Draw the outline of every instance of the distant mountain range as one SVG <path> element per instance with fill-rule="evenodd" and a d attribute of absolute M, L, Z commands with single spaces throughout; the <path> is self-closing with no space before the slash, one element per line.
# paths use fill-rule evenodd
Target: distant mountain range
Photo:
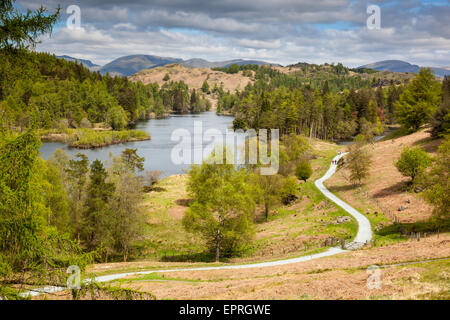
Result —
<path fill-rule="evenodd" d="M 384 60 L 386 61 L 381 61 L 359 67 L 360 68 L 365 68 L 374 69 L 378 71 L 406 72 L 414 73 L 418 73 L 421 67 L 417 65 L 414 65 L 404 61 L 396 60 Z M 450 70 L 444 68 L 430 67 L 435 73 L 435 75 L 439 77 L 443 77 L 446 75 L 450 75 Z"/>
<path fill-rule="evenodd" d="M 197 58 L 186 60 L 177 58 L 153 56 L 154 55 L 132 55 L 121 57 L 111 62 L 100 68 L 100 72 L 103 74 L 107 72 L 124 76 L 129 76 L 145 69 L 150 69 L 174 63 L 178 63 L 186 67 L 195 68 L 204 68 L 227 67 L 233 64 L 243 65 L 252 64 L 264 65 L 269 63 L 263 61 L 238 59 L 234 60 L 212 62 L 202 59 Z"/>
<path fill-rule="evenodd" d="M 79 59 L 64 55 L 65 56 L 56 56 L 70 61 L 77 61 L 81 63 L 92 70 L 99 70 L 102 74 L 106 74 L 108 72 L 112 75 L 129 76 L 145 69 L 150 69 L 174 63 L 178 63 L 186 67 L 195 68 L 204 68 L 227 67 L 233 64 L 244 65 L 250 64 L 265 65 L 269 63 L 263 61 L 238 59 L 232 60 L 211 62 L 206 60 L 197 58 L 186 60 L 169 57 L 162 57 L 151 55 L 132 55 L 120 57 L 101 67 L 88 60 Z"/>
<path fill-rule="evenodd" d="M 128 76 L 132 75 L 142 70 L 147 69 L 155 68 L 161 66 L 173 63 L 180 63 L 184 60 L 175 58 L 167 57 L 163 57 L 148 55 L 131 55 L 129 56 L 124 56 L 114 60 L 100 68 L 100 72 L 104 74 L 108 72 L 113 75 Z"/>
<path fill-rule="evenodd" d="M 103 66 L 100 66 L 88 60 L 80 59 L 65 55 L 56 57 L 72 61 L 77 61 L 94 71 L 100 71 L 103 75 L 108 72 L 112 75 L 129 76 L 145 69 L 150 69 L 174 63 L 178 63 L 186 67 L 195 68 L 206 68 L 227 67 L 233 64 L 242 65 L 254 64 L 261 65 L 265 65 L 272 64 L 264 61 L 237 59 L 233 60 L 219 61 L 211 62 L 207 60 L 196 58 L 185 60 L 178 58 L 154 56 L 155 55 L 131 55 L 118 58 Z M 396 60 L 386 60 L 369 64 L 359 67 L 373 69 L 379 71 L 406 72 L 413 73 L 418 73 L 421 67 L 404 61 Z M 450 74 L 450 67 L 431 67 L 436 76 L 443 77 Z"/>
<path fill-rule="evenodd" d="M 93 68 L 100 67 L 99 65 L 95 64 L 89 60 L 81 59 L 76 58 L 65 55 L 61 55 L 63 56 L 56 56 L 57 58 L 61 58 L 70 61 L 77 61 L 81 63 L 85 66 L 89 68 Z"/>

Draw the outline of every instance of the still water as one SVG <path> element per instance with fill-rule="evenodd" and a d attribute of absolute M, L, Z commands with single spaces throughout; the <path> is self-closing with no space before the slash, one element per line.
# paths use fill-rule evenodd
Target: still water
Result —
<path fill-rule="evenodd" d="M 184 173 L 190 166 L 186 164 L 175 165 L 171 158 L 172 149 L 181 141 L 171 141 L 172 133 L 177 129 L 185 129 L 189 131 L 191 135 L 192 145 L 194 140 L 194 122 L 201 121 L 203 133 L 209 129 L 218 129 L 224 134 L 232 128 L 233 117 L 216 115 L 215 111 L 211 111 L 193 115 L 174 115 L 165 119 L 154 119 L 140 122 L 136 125 L 136 129 L 143 130 L 151 134 L 151 140 L 145 141 L 123 143 L 95 149 L 83 149 L 69 148 L 66 144 L 58 143 L 44 143 L 40 149 L 42 157 L 45 159 L 49 158 L 58 148 L 63 149 L 73 158 L 78 152 L 87 155 L 90 161 L 97 159 L 101 160 L 106 165 L 110 158 L 110 153 L 117 157 L 125 148 L 130 148 L 137 149 L 138 155 L 145 158 L 144 166 L 145 170 L 158 170 L 163 172 L 162 177 L 166 177 L 170 175 Z M 207 150 L 212 143 L 208 141 L 202 141 L 202 148 Z"/>

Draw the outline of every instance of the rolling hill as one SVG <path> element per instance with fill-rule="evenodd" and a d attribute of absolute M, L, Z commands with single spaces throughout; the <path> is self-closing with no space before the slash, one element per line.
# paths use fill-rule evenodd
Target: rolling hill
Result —
<path fill-rule="evenodd" d="M 161 85 L 165 83 L 164 78 L 167 73 L 170 79 L 169 81 L 184 81 L 190 88 L 199 89 L 201 88 L 204 81 L 207 80 L 211 88 L 217 84 L 219 87 L 222 83 L 224 90 L 233 91 L 236 89 L 242 90 L 250 82 L 254 81 L 248 77 L 244 76 L 241 72 L 234 74 L 229 74 L 219 71 L 215 71 L 207 67 L 203 68 L 193 67 L 189 68 L 183 64 L 177 63 L 167 65 L 139 71 L 139 72 L 129 77 L 130 80 L 135 82 L 140 81 L 146 84 L 156 82 Z"/>

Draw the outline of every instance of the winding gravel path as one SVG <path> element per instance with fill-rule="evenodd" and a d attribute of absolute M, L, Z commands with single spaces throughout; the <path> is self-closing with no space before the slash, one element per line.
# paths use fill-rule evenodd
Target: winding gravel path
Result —
<path fill-rule="evenodd" d="M 329 169 L 323 177 L 319 179 L 315 182 L 316 187 L 329 199 L 342 208 L 356 219 L 358 224 L 358 231 L 354 241 L 346 245 L 346 249 L 357 249 L 372 239 L 372 232 L 370 222 L 365 216 L 360 213 L 355 209 L 345 202 L 340 199 L 332 193 L 324 186 L 323 182 L 330 178 L 337 170 L 337 164 L 332 164 Z M 333 161 L 337 162 L 348 153 L 344 153 L 335 157 Z"/>
<path fill-rule="evenodd" d="M 130 276 L 143 275 L 154 273 L 172 272 L 193 271 L 225 270 L 230 269 L 239 269 L 258 268 L 279 266 L 307 261 L 338 254 L 347 251 L 338 247 L 333 247 L 324 252 L 295 258 L 273 261 L 257 263 L 238 265 L 191 268 L 157 270 L 123 273 L 100 276 L 92 279 L 97 282 L 106 282 L 123 278 Z M 329 199 L 345 210 L 356 219 L 359 227 L 358 232 L 353 242 L 346 245 L 345 249 L 357 249 L 363 245 L 366 241 L 370 241 L 372 237 L 372 233 L 370 223 L 368 219 L 356 210 L 330 192 L 322 183 L 331 177 L 336 171 L 338 165 L 332 164 L 324 176 L 315 182 L 316 187 Z M 23 296 L 35 296 L 44 293 L 54 293 L 67 289 L 63 287 L 50 287 L 41 288 L 30 291 L 24 293 Z M 336 162 L 346 154 L 342 154 L 333 158 Z"/>

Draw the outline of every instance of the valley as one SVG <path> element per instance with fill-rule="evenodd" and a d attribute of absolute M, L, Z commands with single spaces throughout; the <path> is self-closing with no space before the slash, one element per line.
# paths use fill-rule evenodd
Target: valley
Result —
<path fill-rule="evenodd" d="M 207 1 L 201 4 L 167 1 L 118 3 L 81 1 L 77 4 L 47 2 L 40 7 L 27 1 L 3 0 L 0 5 L 0 303 L 9 300 L 93 300 L 158 300 L 147 311 L 162 308 L 166 318 L 184 318 L 188 305 L 207 317 L 220 316 L 220 305 L 237 306 L 231 300 L 258 300 L 274 312 L 269 316 L 278 319 L 281 311 L 304 312 L 300 303 L 285 306 L 272 300 L 450 300 L 450 75 L 448 65 L 448 35 L 433 23 L 442 21 L 450 7 L 442 3 L 416 1 L 408 5 L 408 18 L 384 20 L 404 13 L 404 7 L 391 0 L 379 6 L 343 1 L 338 3 L 297 1 L 245 3 Z M 316 311 L 339 309 L 314 307 Z M 184 302 L 178 300 L 225 300 Z"/>
<path fill-rule="evenodd" d="M 439 234 L 430 234 L 436 229 L 428 222 L 432 214 L 428 207 L 420 207 L 421 216 L 411 216 L 408 211 L 396 213 L 399 222 L 406 227 L 416 225 L 423 236 L 420 241 L 403 234 L 397 229 L 392 229 L 392 210 L 388 209 L 387 204 L 395 207 L 395 203 L 403 203 L 404 196 L 409 198 L 412 207 L 417 208 L 423 199 L 410 192 L 396 192 L 385 194 L 382 207 L 373 207 L 372 202 L 377 203 L 377 193 L 367 194 L 367 198 L 363 198 L 361 190 L 352 186 L 344 179 L 345 171 L 339 171 L 326 182 L 328 188 L 360 210 L 371 222 L 374 242 L 359 250 L 344 252 L 328 257 L 278 266 L 254 267 L 250 264 L 266 261 L 276 261 L 315 254 L 324 250 L 323 241 L 330 237 L 352 239 L 358 229 L 353 218 L 350 223 L 334 224 L 332 220 L 347 214 L 324 198 L 310 182 L 301 185 L 302 198 L 291 205 L 282 207 L 275 211 L 267 223 L 260 217 L 252 250 L 239 258 L 228 259 L 216 264 L 201 262 L 202 246 L 201 238 L 194 238 L 183 230 L 181 219 L 187 207 L 183 204 L 188 198 L 186 191 L 187 175 L 170 176 L 158 184 L 162 191 L 149 192 L 145 205 L 150 211 L 149 241 L 157 244 L 144 258 L 136 262 L 95 264 L 87 268 L 87 273 L 101 277 L 128 272 L 127 276 L 112 280 L 110 284 L 152 293 L 159 299 L 365 299 L 417 299 L 444 298 L 448 296 L 449 280 L 446 271 L 450 263 L 450 240 L 449 225 L 442 225 Z M 392 165 L 392 150 L 397 150 L 396 144 L 439 143 L 429 139 L 429 134 L 423 131 L 413 135 L 375 143 L 373 149 L 383 166 L 382 174 L 373 174 L 373 181 L 384 182 L 384 190 L 399 185 L 401 178 L 394 179 L 389 175 Z M 313 180 L 323 175 L 332 157 L 338 151 L 345 151 L 345 147 L 340 147 L 317 140 L 312 143 L 318 158 L 313 162 L 314 173 Z M 374 265 L 381 267 L 382 285 L 377 289 L 366 289 L 367 268 Z M 54 299 L 68 299 L 67 293 L 62 292 L 50 294 Z M 230 273 L 227 268 L 244 264 L 249 266 Z M 436 151 L 432 144 L 426 145 L 427 150 Z M 370 181 L 365 188 L 372 188 Z M 205 270 L 188 271 L 192 268 Z M 206 270 L 211 267 L 219 270 Z M 371 169 L 378 170 L 378 165 Z"/>

